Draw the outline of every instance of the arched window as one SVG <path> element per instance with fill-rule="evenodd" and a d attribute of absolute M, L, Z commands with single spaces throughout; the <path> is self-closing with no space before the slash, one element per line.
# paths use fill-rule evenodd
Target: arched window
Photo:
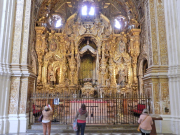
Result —
<path fill-rule="evenodd" d="M 94 16 L 95 14 L 95 7 L 94 7 L 90 5 L 91 6 L 83 5 L 81 11 L 83 16 L 88 16 L 86 15 Z"/>
<path fill-rule="evenodd" d="M 114 32 L 115 34 L 119 34 L 121 31 L 125 31 L 127 26 L 128 21 L 127 21 L 126 17 L 125 17 L 121 15 L 120 15 L 116 17 L 115 17 L 113 21 L 114 25 Z"/>
<path fill-rule="evenodd" d="M 60 28 L 62 25 L 62 19 L 60 15 L 58 14 L 53 14 L 49 16 L 48 21 L 49 25 L 54 28 Z"/>
<path fill-rule="evenodd" d="M 115 20 L 115 28 L 120 29 L 121 27 L 121 26 L 120 22 L 116 19 Z"/>

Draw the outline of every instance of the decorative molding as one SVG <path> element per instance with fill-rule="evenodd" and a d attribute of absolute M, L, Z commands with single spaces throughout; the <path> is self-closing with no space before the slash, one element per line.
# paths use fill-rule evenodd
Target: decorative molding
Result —
<path fill-rule="evenodd" d="M 20 55 L 21 50 L 22 40 L 23 22 L 22 24 L 23 20 L 23 16 L 24 12 L 21 11 L 24 11 L 24 0 L 17 0 L 16 3 L 17 1 L 16 6 L 16 12 L 17 14 L 15 15 L 14 28 L 14 32 L 13 45 L 12 54 L 12 58 L 11 62 L 14 63 L 20 63 L 20 57 L 21 53 Z"/>
<path fill-rule="evenodd" d="M 153 61 L 153 65 L 159 65 L 159 60 L 157 41 L 157 35 L 156 20 L 156 14 L 155 7 L 155 3 L 154 1 L 156 0 L 149 0 L 150 14 L 151 29 L 151 37 L 152 47 Z"/>
<path fill-rule="evenodd" d="M 160 0 L 158 1 L 157 2 L 157 13 L 158 25 L 159 41 L 160 53 L 160 57 L 161 65 L 168 65 L 168 56 L 167 47 L 166 32 L 165 21 L 164 6 L 164 1 Z"/>

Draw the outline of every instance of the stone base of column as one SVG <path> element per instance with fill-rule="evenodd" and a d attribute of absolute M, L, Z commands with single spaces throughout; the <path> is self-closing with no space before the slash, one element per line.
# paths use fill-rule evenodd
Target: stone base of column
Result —
<path fill-rule="evenodd" d="M 179 135 L 180 133 L 180 117 L 175 117 L 171 119 L 171 124 L 170 122 L 171 125 L 172 133 L 175 134 Z"/>
<path fill-rule="evenodd" d="M 172 124 L 171 126 L 171 116 L 169 115 L 161 115 L 161 116 L 163 120 L 159 120 L 155 121 L 156 129 L 157 134 L 162 133 L 171 133 L 169 134 L 173 133 L 172 129 L 171 128 Z"/>
<path fill-rule="evenodd" d="M 28 114 L 21 114 L 17 115 L 15 114 L 11 114 L 10 113 L 9 118 L 8 133 L 25 133 L 28 127 L 28 120 L 29 122 Z"/>
<path fill-rule="evenodd" d="M 0 120 L 0 134 L 4 134 L 8 133 L 8 128 L 7 130 L 8 124 L 8 119 L 6 118 L 7 119 L 3 118 L 1 119 Z"/>

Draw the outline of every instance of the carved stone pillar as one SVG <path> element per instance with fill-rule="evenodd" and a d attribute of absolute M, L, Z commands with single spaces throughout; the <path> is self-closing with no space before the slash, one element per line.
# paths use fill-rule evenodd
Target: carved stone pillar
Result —
<path fill-rule="evenodd" d="M 59 64 L 61 65 L 59 71 L 60 69 L 59 74 L 59 84 L 62 84 L 63 82 L 63 70 L 62 66 L 64 65 Z"/>
<path fill-rule="evenodd" d="M 42 74 L 42 82 L 45 84 L 49 83 L 47 81 L 48 72 L 47 74 L 47 71 L 48 61 L 45 61 L 44 64 Z"/>
<path fill-rule="evenodd" d="M 138 76 L 139 80 L 139 90 L 140 94 L 143 94 L 144 93 L 144 89 L 142 88 L 144 88 L 143 79 L 142 81 L 143 75 L 139 74 Z"/>
<path fill-rule="evenodd" d="M 136 63 L 134 62 L 132 63 L 133 71 L 133 83 L 136 83 L 136 85 L 138 81 L 137 78 L 137 61 Z M 136 59 L 138 58 L 133 58 Z"/>
<path fill-rule="evenodd" d="M 101 79 L 100 75 L 101 77 L 100 72 L 101 68 L 100 70 L 100 66 L 101 62 L 100 64 L 101 52 L 101 43 L 99 40 L 97 47 L 98 45 L 97 51 L 98 49 L 97 54 L 98 52 L 97 57 L 96 66 L 97 68 L 96 73 L 96 77 L 98 81 L 98 85 L 101 84 Z"/>
<path fill-rule="evenodd" d="M 132 76 L 131 73 L 132 75 L 132 71 L 131 64 L 129 63 L 127 64 L 128 70 L 128 80 L 127 80 L 129 85 L 133 82 L 131 81 L 132 79 L 131 80 Z"/>
<path fill-rule="evenodd" d="M 101 81 L 103 87 L 105 84 L 105 80 L 104 76 L 105 78 L 106 68 L 106 62 L 104 53 L 105 49 L 105 45 L 103 43 L 102 48 L 102 54 L 101 67 L 102 83 Z"/>
<path fill-rule="evenodd" d="M 66 60 L 65 52 L 64 51 L 64 56 L 62 64 L 62 74 L 61 72 L 62 79 L 60 83 L 60 84 L 64 84 L 66 76 L 67 69 Z"/>
<path fill-rule="evenodd" d="M 115 86 L 116 84 L 115 72 L 115 68 L 114 68 L 112 56 L 111 51 L 110 53 L 109 66 L 109 70 L 111 79 L 110 86 Z"/>
<path fill-rule="evenodd" d="M 133 75 L 133 83 L 137 84 L 138 80 L 137 79 L 137 57 L 139 56 L 140 50 L 140 37 L 139 35 L 141 31 L 140 29 L 131 29 L 130 32 L 130 54 L 132 58 Z"/>
<path fill-rule="evenodd" d="M 96 72 L 95 70 L 96 74 L 96 77 L 95 77 L 98 81 L 99 71 L 99 56 L 97 52 L 96 61 Z"/>
<path fill-rule="evenodd" d="M 42 59 L 44 54 L 45 44 L 45 37 L 42 35 L 46 28 L 44 27 L 37 27 L 35 28 L 36 32 L 36 50 L 38 57 L 38 62 L 39 66 L 38 77 L 37 82 L 40 83 L 42 82 L 42 73 L 43 59 Z"/>
<path fill-rule="evenodd" d="M 72 39 L 71 44 L 71 48 L 72 52 L 71 50 L 71 56 L 69 64 L 70 68 L 70 75 L 71 77 L 70 76 L 71 84 L 69 85 L 74 85 L 74 80 L 75 76 L 73 75 L 75 75 L 76 63 L 74 56 L 74 42 Z"/>
<path fill-rule="evenodd" d="M 38 52 L 37 50 L 38 60 L 39 67 L 38 70 L 39 68 L 38 73 L 38 77 L 37 82 L 40 83 L 41 83 L 42 79 L 42 67 L 43 63 L 42 59 L 43 55 L 43 52 L 39 50 Z"/>

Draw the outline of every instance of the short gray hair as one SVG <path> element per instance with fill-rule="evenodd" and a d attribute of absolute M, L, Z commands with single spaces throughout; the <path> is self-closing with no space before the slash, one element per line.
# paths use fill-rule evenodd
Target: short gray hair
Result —
<path fill-rule="evenodd" d="M 143 109 L 143 113 L 142 111 L 143 115 L 144 113 L 147 114 L 149 113 L 147 109 Z"/>
<path fill-rule="evenodd" d="M 49 109 L 48 105 L 47 107 L 46 105 L 44 108 L 45 111 L 48 111 Z"/>

